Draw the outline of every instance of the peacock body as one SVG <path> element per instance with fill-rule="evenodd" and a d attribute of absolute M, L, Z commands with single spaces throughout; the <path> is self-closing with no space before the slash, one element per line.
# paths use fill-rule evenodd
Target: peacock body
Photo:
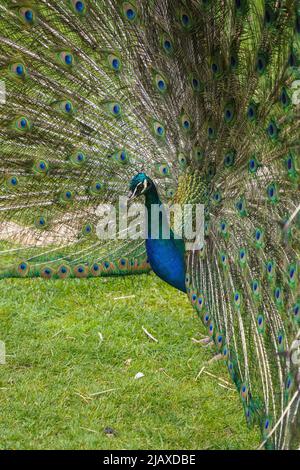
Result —
<path fill-rule="evenodd" d="M 299 0 L 107 0 L 2 1 L 0 5 L 0 79 L 7 97 L 0 107 L 1 164 L 0 169 L 0 276 L 82 277 L 146 271 L 151 267 L 162 278 L 187 294 L 226 365 L 240 395 L 248 425 L 260 425 L 263 445 L 268 448 L 287 449 L 300 447 L 300 377 L 297 351 L 300 319 L 299 264 L 300 229 L 299 158 L 299 108 L 295 93 L 299 71 L 300 5 Z M 205 204 L 205 243 L 201 249 L 185 249 L 184 242 L 171 236 L 170 240 L 152 239 L 150 232 L 147 240 L 99 240 L 96 233 L 97 209 L 100 203 L 116 204 L 118 197 L 127 193 L 129 182 L 133 191 L 146 180 L 151 183 L 144 193 L 147 205 L 169 201 L 181 204 Z"/>

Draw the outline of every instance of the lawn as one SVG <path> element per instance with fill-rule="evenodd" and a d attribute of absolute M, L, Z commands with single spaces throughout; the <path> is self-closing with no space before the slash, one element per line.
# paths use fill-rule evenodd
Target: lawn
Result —
<path fill-rule="evenodd" d="M 74 279 L 70 280 L 8 279 L 1 281 L 0 328 L 0 339 L 6 343 L 7 365 L 0 365 L 0 449 L 254 449 L 259 443 L 258 433 L 246 427 L 238 394 L 219 379 L 230 381 L 223 362 L 207 363 L 212 357 L 212 351 L 191 339 L 200 339 L 204 333 L 203 327 L 194 314 L 186 296 L 170 287 L 152 274 L 122 278 Z M 143 327 L 159 341 L 154 341 L 144 332 Z M 198 373 L 205 364 L 206 370 L 197 378 Z M 134 377 L 139 373 L 145 374 L 140 379 Z M 207 376 L 206 371 L 218 377 Z"/>

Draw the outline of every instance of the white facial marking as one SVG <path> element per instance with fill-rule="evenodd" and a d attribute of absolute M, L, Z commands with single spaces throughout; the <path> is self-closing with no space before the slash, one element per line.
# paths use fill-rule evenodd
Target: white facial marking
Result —
<path fill-rule="evenodd" d="M 148 186 L 148 182 L 146 178 L 143 182 L 143 191 L 142 189 L 141 194 L 143 194 L 147 188 Z M 142 184 L 141 182 L 140 184 Z"/>

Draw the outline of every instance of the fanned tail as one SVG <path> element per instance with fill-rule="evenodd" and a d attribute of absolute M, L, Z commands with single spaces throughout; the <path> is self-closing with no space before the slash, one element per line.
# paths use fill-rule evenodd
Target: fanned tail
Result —
<path fill-rule="evenodd" d="M 220 88 L 214 92 L 219 104 L 215 104 L 211 130 L 214 139 L 203 151 L 203 167 L 210 178 L 209 186 L 210 198 L 206 203 L 206 238 L 203 250 L 187 253 L 187 284 L 189 295 L 218 350 L 222 352 L 230 374 L 239 392 L 249 425 L 255 423 L 261 427 L 263 444 L 268 448 L 299 448 L 300 441 L 299 308 L 299 147 L 299 111 L 293 100 L 291 85 L 296 78 L 295 67 L 299 64 L 294 33 L 299 34 L 299 19 L 294 2 L 263 2 L 238 2 L 246 8 L 238 14 L 236 1 L 236 12 L 225 10 L 219 20 L 223 24 L 216 28 L 220 35 L 214 37 L 219 54 L 217 67 L 227 60 L 221 45 L 225 43 L 224 36 L 231 27 L 230 37 L 234 39 L 236 56 L 230 60 L 237 65 L 231 76 L 227 66 L 216 79 L 215 86 Z M 197 176 L 192 183 L 197 186 Z M 209 173 L 212 164 L 213 174 Z"/>

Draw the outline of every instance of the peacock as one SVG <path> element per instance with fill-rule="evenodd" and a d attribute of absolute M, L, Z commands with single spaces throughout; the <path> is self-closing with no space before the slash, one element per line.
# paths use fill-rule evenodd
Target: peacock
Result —
<path fill-rule="evenodd" d="M 298 449 L 300 445 L 300 289 L 299 249 L 300 245 L 300 140 L 298 87 L 300 72 L 300 0 L 0 0 L 0 277 L 42 277 L 46 279 L 98 277 L 104 275 L 124 275 L 152 270 L 175 288 L 186 293 L 205 328 L 209 339 L 222 359 L 237 390 L 248 425 L 260 426 L 261 446 L 270 449 Z M 100 240 L 96 232 L 99 204 L 114 204 L 129 191 L 131 200 L 145 202 L 145 206 L 171 204 L 199 204 L 204 206 L 204 242 L 197 248 L 187 247 L 186 239 L 177 239 L 170 220 L 170 239 L 153 236 L 149 219 L 147 239 L 122 237 Z"/>

